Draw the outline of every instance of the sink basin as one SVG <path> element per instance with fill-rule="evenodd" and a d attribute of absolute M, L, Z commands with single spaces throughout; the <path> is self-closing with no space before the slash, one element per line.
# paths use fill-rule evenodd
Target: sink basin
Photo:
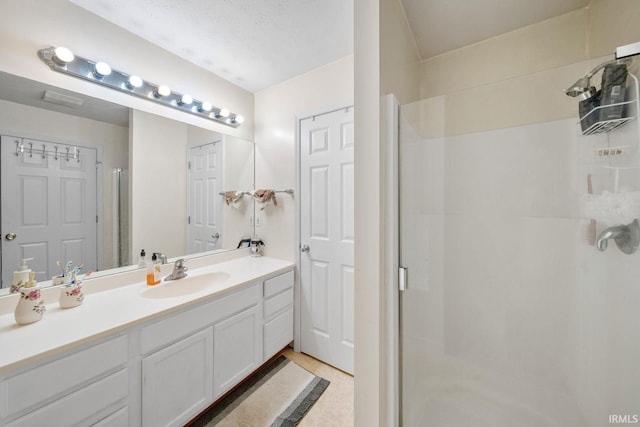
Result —
<path fill-rule="evenodd" d="M 213 272 L 204 274 L 186 277 L 181 279 L 170 281 L 162 281 L 161 283 L 142 292 L 142 297 L 155 299 L 162 298 L 169 298 L 178 297 L 203 291 L 210 287 L 221 283 L 225 281 L 229 278 L 229 274 L 225 272 Z"/>

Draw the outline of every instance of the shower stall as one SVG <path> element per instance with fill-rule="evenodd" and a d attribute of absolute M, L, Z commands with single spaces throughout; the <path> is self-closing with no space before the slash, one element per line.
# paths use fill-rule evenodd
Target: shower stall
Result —
<path fill-rule="evenodd" d="M 420 100 L 399 108 L 398 176 L 399 186 L 399 265 L 406 268 L 407 289 L 399 294 L 399 415 L 402 426 L 449 427 L 468 426 L 593 427 L 640 420 L 640 252 L 626 253 L 614 243 L 613 229 L 620 237 L 634 219 L 640 217 L 640 125 L 637 117 L 637 58 L 630 62 L 624 114 L 629 120 L 617 129 L 607 129 L 592 135 L 583 135 L 575 99 L 575 118 L 528 119 L 521 111 L 530 98 L 521 96 L 493 96 L 514 87 L 526 87 L 541 80 L 556 86 L 549 89 L 567 99 L 563 91 L 572 80 L 550 79 L 548 74 L 566 76 L 577 70 L 592 69 L 594 64 L 574 64 Z M 596 244 L 599 236 L 606 243 Z"/>

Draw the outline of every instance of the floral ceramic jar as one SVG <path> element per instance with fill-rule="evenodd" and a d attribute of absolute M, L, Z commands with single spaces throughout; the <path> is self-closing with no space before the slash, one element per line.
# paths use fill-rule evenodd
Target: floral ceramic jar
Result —
<path fill-rule="evenodd" d="M 36 322 L 42 319 L 42 317 L 46 309 L 44 302 L 41 296 L 40 287 L 36 286 L 29 287 L 23 286 L 18 289 L 20 294 L 20 298 L 14 313 L 16 322 L 21 325 L 24 325 Z"/>
<path fill-rule="evenodd" d="M 75 307 L 79 305 L 83 302 L 84 298 L 81 283 L 76 283 L 69 285 L 65 285 L 61 287 L 59 302 L 61 308 L 70 308 Z"/>

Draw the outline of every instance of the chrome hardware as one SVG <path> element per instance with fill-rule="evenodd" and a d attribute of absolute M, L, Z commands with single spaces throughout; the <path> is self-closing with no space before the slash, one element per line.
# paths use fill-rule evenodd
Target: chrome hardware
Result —
<path fill-rule="evenodd" d="M 631 254 L 636 251 L 640 243 L 640 226 L 636 218 L 631 224 L 611 227 L 607 228 L 598 236 L 596 246 L 598 250 L 603 251 L 607 249 L 608 244 L 608 240 L 613 239 L 620 250 L 626 254 Z"/>
<path fill-rule="evenodd" d="M 14 240 L 17 236 L 15 233 L 9 233 L 5 235 L 5 239 L 10 241 Z"/>
<path fill-rule="evenodd" d="M 310 247 L 307 245 L 302 245 L 300 249 L 300 251 L 304 253 L 306 252 L 310 252 Z"/>
<path fill-rule="evenodd" d="M 214 243 L 218 243 L 217 242 L 220 237 L 220 233 L 219 232 L 215 232 L 217 233 L 211 235 L 211 236 L 214 240 Z"/>
<path fill-rule="evenodd" d="M 161 253 L 158 253 L 156 252 L 152 254 L 155 255 L 158 260 L 160 260 L 161 264 L 166 264 L 167 262 L 167 258 L 165 254 Z"/>
<path fill-rule="evenodd" d="M 398 276 L 398 287 L 399 291 L 403 292 L 407 290 L 407 268 L 405 267 L 399 267 Z"/>
<path fill-rule="evenodd" d="M 184 259 L 179 259 L 175 261 L 174 267 L 172 273 L 164 279 L 165 281 L 172 280 L 177 280 L 183 278 L 187 276 L 186 272 L 188 269 L 188 267 L 184 266 Z"/>

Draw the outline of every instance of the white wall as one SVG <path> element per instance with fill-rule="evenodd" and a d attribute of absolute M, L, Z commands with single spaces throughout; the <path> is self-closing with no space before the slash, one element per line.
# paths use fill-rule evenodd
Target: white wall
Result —
<path fill-rule="evenodd" d="M 296 187 L 296 161 L 295 157 L 296 125 L 296 117 L 307 114 L 320 113 L 339 107 L 353 105 L 353 86 L 354 82 L 353 69 L 353 57 L 349 56 L 342 59 L 261 91 L 255 93 L 256 117 L 255 140 L 256 144 L 256 189 L 287 189 Z M 260 217 L 261 226 L 256 227 L 256 234 L 265 241 L 265 254 L 294 261 L 297 249 L 295 238 L 295 198 L 280 192 L 277 196 L 278 206 L 269 205 L 263 210 L 255 210 Z"/>
<path fill-rule="evenodd" d="M 104 243 L 103 248 L 104 258 L 103 265 L 109 268 L 113 265 L 112 248 L 112 182 L 111 177 L 113 168 L 128 169 L 128 128 L 42 109 L 0 100 L 0 134 L 31 138 L 49 141 L 95 147 L 102 150 L 102 177 L 104 188 L 103 204 L 104 210 L 102 217 L 104 227 Z"/>
<path fill-rule="evenodd" d="M 253 94 L 238 87 L 128 32 L 65 0 L 23 0 L 0 2 L 0 14 L 5 24 L 0 27 L 0 71 L 20 76 L 110 101 L 130 107 L 251 140 L 253 139 Z M 65 46 L 81 56 L 91 59 L 107 61 L 115 69 L 138 74 L 148 81 L 166 84 L 182 93 L 190 93 L 198 99 L 209 99 L 214 105 L 225 107 L 244 116 L 246 121 L 237 129 L 222 125 L 151 102 L 52 71 L 37 58 L 37 50 L 51 46 Z"/>
<path fill-rule="evenodd" d="M 186 200 L 187 132 L 188 125 L 183 123 L 132 109 L 130 117 L 131 148 L 130 153 L 130 228 L 131 232 L 130 249 L 134 263 L 137 259 L 141 249 L 145 249 L 149 257 L 154 251 L 164 253 L 168 258 L 184 255 L 186 251 L 186 228 L 187 204 Z"/>
<path fill-rule="evenodd" d="M 222 191 L 249 191 L 253 189 L 255 164 L 254 158 L 255 146 L 253 142 L 225 135 L 223 148 L 224 180 L 224 187 Z M 246 195 L 239 200 L 223 206 L 223 223 L 222 244 L 224 248 L 236 248 L 241 238 L 245 236 L 251 236 L 253 231 L 254 200 Z"/>

